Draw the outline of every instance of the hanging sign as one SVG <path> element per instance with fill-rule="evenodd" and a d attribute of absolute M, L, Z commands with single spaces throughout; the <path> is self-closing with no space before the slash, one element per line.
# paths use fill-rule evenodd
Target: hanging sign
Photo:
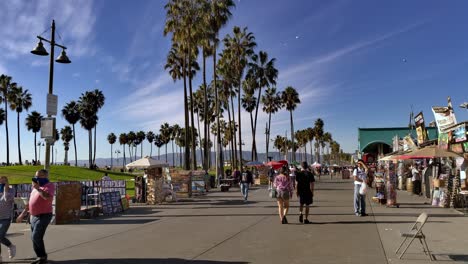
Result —
<path fill-rule="evenodd" d="M 444 132 L 447 128 L 456 124 L 457 124 L 456 118 L 454 113 L 452 109 L 449 107 L 432 107 L 432 110 L 434 114 L 435 120 L 437 124 L 438 130 L 439 133 Z"/>
<path fill-rule="evenodd" d="M 417 139 L 418 145 L 420 145 L 424 143 L 427 139 L 427 132 L 425 127 L 423 113 L 421 112 L 415 116 L 415 123 L 416 127 Z"/>

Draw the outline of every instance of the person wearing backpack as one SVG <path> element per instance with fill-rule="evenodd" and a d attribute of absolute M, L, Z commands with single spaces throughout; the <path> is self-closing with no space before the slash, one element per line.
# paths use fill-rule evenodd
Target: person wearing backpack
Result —
<path fill-rule="evenodd" d="M 280 219 L 282 224 L 288 224 L 286 216 L 288 212 L 289 208 L 289 201 L 292 196 L 293 190 L 293 185 L 290 178 L 289 174 L 289 170 L 287 165 L 283 165 L 283 166 L 280 170 L 280 174 L 275 177 L 274 184 L 274 188 L 276 188 L 278 209 Z"/>
<path fill-rule="evenodd" d="M 355 215 L 358 216 L 363 216 L 361 217 L 367 216 L 366 211 L 366 205 L 365 201 L 366 199 L 366 195 L 364 194 L 360 194 L 361 185 L 366 184 L 368 169 L 363 160 L 359 159 L 357 163 L 357 167 L 355 168 L 353 172 L 354 182 L 355 187 L 354 190 L 354 207 Z"/>
<path fill-rule="evenodd" d="M 240 187 L 242 195 L 244 198 L 244 202 L 247 202 L 248 197 L 248 193 L 250 185 L 254 184 L 252 172 L 247 168 L 245 168 L 240 178 Z"/>

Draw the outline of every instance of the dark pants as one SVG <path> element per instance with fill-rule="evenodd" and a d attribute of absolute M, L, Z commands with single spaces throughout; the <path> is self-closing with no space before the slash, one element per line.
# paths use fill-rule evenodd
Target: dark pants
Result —
<path fill-rule="evenodd" d="M 0 243 L 5 245 L 5 246 L 9 247 L 13 244 L 5 237 L 7 232 L 9 228 L 11 223 L 11 219 L 0 219 Z M 1 253 L 1 248 L 0 251 Z"/>
<path fill-rule="evenodd" d="M 47 259 L 47 254 L 45 248 L 44 241 L 43 239 L 47 228 L 52 218 L 52 214 L 48 214 L 43 214 L 36 216 L 31 216 L 31 237 L 33 244 L 33 248 L 38 258 Z"/>
<path fill-rule="evenodd" d="M 421 180 L 417 180 L 413 181 L 413 193 L 417 195 L 421 194 L 422 190 L 421 189 Z"/>

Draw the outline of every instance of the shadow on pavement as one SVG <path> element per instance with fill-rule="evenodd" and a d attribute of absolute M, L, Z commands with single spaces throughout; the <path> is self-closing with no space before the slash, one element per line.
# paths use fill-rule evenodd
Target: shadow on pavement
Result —
<path fill-rule="evenodd" d="M 250 262 L 241 262 L 237 261 L 233 262 L 229 261 L 221 261 L 199 260 L 190 260 L 174 258 L 163 259 L 163 258 L 140 259 L 136 258 L 130 258 L 128 259 L 86 259 L 76 260 L 54 261 L 49 261 L 49 263 L 66 264 L 125 264 L 167 264 L 180 264 L 184 263 L 205 264 L 246 264 Z"/>

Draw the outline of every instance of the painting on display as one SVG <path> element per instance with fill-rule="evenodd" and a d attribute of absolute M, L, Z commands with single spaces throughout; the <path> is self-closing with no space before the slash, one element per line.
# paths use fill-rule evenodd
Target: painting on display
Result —
<path fill-rule="evenodd" d="M 448 148 L 448 138 L 449 138 L 447 133 L 440 133 L 439 135 L 438 142 L 438 146 L 439 148 L 447 150 Z"/>

